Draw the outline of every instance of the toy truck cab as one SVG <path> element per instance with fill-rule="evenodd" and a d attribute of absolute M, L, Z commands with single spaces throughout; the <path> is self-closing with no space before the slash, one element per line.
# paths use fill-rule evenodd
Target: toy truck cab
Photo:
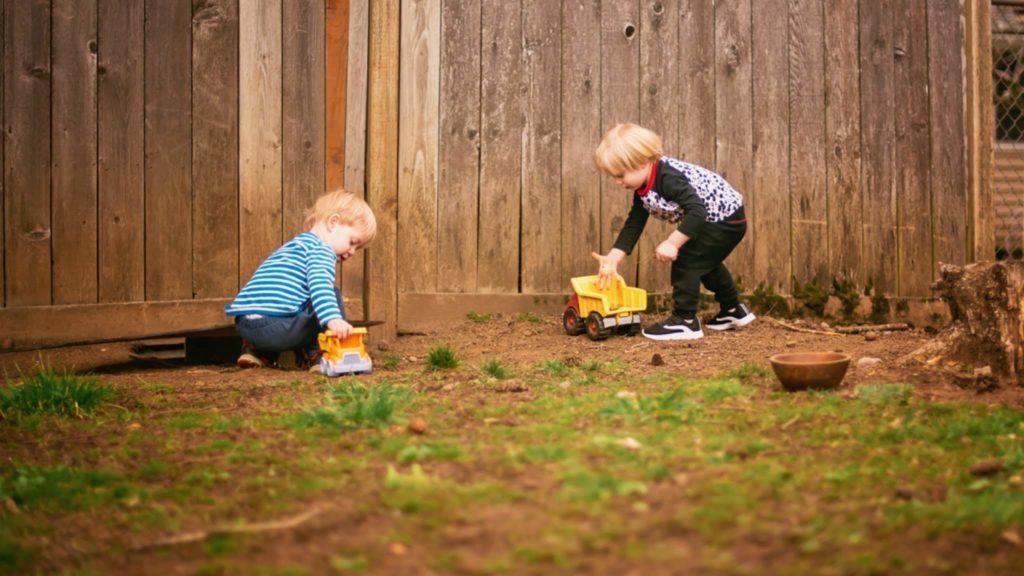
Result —
<path fill-rule="evenodd" d="M 575 277 L 570 280 L 574 290 L 563 314 L 563 326 L 569 335 L 577 335 L 586 332 L 591 340 L 603 340 L 615 332 L 635 334 L 641 330 L 641 313 L 647 308 L 647 294 L 644 289 L 629 287 L 621 277 L 616 276 L 608 288 L 602 289 L 598 287 L 598 275 Z"/>
<path fill-rule="evenodd" d="M 318 338 L 319 347 L 322 352 L 320 360 L 321 373 L 329 377 L 335 377 L 347 374 L 368 373 L 372 371 L 372 361 L 365 348 L 364 339 L 368 330 L 364 327 L 353 328 L 351 335 L 343 339 L 337 337 L 330 331 L 326 331 L 320 334 Z"/>

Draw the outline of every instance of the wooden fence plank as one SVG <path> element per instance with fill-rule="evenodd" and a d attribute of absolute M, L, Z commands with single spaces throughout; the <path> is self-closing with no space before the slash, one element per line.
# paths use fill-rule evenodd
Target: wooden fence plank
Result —
<path fill-rule="evenodd" d="M 964 2 L 966 70 L 964 76 L 967 83 L 965 92 L 967 101 L 966 112 L 967 153 L 968 167 L 967 177 L 968 193 L 968 261 L 988 260 L 995 254 L 994 221 L 991 213 L 994 134 L 994 123 L 991 45 L 991 2 Z"/>
<path fill-rule="evenodd" d="M 860 32 L 862 162 L 862 192 L 864 204 L 864 266 L 866 281 L 881 294 L 894 295 L 896 290 L 896 272 L 897 260 L 895 230 L 896 224 L 896 199 L 894 195 L 895 157 L 893 31 L 893 5 L 891 0 L 881 0 L 877 2 L 861 3 L 859 13 Z"/>
<path fill-rule="evenodd" d="M 55 0 L 52 4 L 52 51 L 53 82 L 52 95 L 52 159 L 51 185 L 52 217 L 53 303 L 59 305 L 97 302 L 97 171 L 96 124 L 97 6 L 96 1 Z"/>
<path fill-rule="evenodd" d="M 172 300 L 192 297 L 191 146 L 191 3 L 160 0 L 146 0 L 145 60 L 160 64 L 145 66 L 145 204 L 146 300 Z"/>
<path fill-rule="evenodd" d="M 640 124 L 657 131 L 662 138 L 665 154 L 676 157 L 680 155 L 677 148 L 680 136 L 678 103 L 677 96 L 679 92 L 679 0 L 644 0 L 641 5 L 640 40 Z M 671 267 L 658 261 L 654 256 L 655 247 L 667 237 L 676 227 L 652 217 L 647 223 L 647 232 L 641 237 L 637 251 L 638 269 L 637 284 L 650 290 L 657 289 L 663 290 L 670 285 L 669 275 Z"/>
<path fill-rule="evenodd" d="M 600 107 L 601 80 L 600 75 L 600 0 L 570 0 L 563 3 L 562 54 L 562 89 L 561 100 L 562 116 L 561 193 L 563 273 L 568 277 L 591 274 L 596 271 L 596 262 L 590 258 L 591 251 L 605 252 L 612 246 L 601 242 L 600 231 L 602 227 L 599 190 L 601 180 L 593 164 L 591 155 L 601 136 Z"/>
<path fill-rule="evenodd" d="M 716 57 L 716 101 L 729 104 L 716 107 L 716 167 L 723 177 L 744 196 L 744 206 L 756 206 L 757 200 L 752 177 L 752 157 L 753 147 L 752 118 L 751 13 L 751 0 L 724 0 L 716 5 L 715 35 Z M 750 225 L 743 241 L 735 249 L 728 259 L 727 264 L 735 279 L 741 283 L 750 278 L 753 270 L 754 245 L 758 236 L 757 229 Z"/>
<path fill-rule="evenodd" d="M 792 272 L 789 179 L 789 66 L 788 41 L 789 11 L 788 0 L 767 0 L 753 13 L 751 42 L 753 101 L 752 124 L 752 185 L 750 191 L 742 191 L 746 200 L 751 191 L 755 201 L 746 205 L 745 209 L 749 219 L 748 229 L 754 230 L 753 238 L 744 240 L 753 244 L 754 261 L 751 270 L 736 270 L 747 278 L 744 289 L 751 290 L 762 284 L 776 293 L 789 293 Z"/>
<path fill-rule="evenodd" d="M 822 0 L 790 0 L 790 104 L 791 140 L 790 177 L 793 235 L 793 275 L 800 283 L 815 279 L 823 286 L 828 286 L 827 251 L 822 251 L 828 240 L 825 177 L 826 166 L 825 151 L 822 144 L 825 140 L 824 60 L 823 10 Z"/>
<path fill-rule="evenodd" d="M 99 2 L 98 23 L 99 50 L 97 90 L 98 98 L 99 232 L 99 302 L 141 301 L 145 296 L 145 248 L 144 233 L 145 211 L 144 182 L 144 0 L 127 0 L 120 2 Z"/>
<path fill-rule="evenodd" d="M 601 121 L 602 133 L 617 124 L 625 122 L 639 122 L 639 75 L 640 20 L 638 0 L 607 0 L 602 3 L 601 20 Z M 611 178 L 603 177 L 601 181 L 601 245 L 607 250 L 614 243 L 632 204 L 632 192 L 623 190 Z M 619 264 L 618 271 L 630 285 L 636 285 L 637 267 L 637 253 L 642 246 L 639 241 L 632 254 Z M 598 145 L 596 141 L 591 144 L 591 150 Z"/>
<path fill-rule="evenodd" d="M 521 216 L 521 291 L 525 293 L 552 292 L 568 286 L 568 279 L 562 275 L 561 230 L 562 217 L 560 195 L 552 192 L 560 189 L 561 108 L 561 0 L 541 0 L 525 4 L 523 17 L 524 77 L 526 84 L 525 121 L 522 156 L 524 165 Z"/>
<path fill-rule="evenodd" d="M 397 332 L 397 264 L 396 251 L 397 231 L 398 103 L 399 70 L 398 63 L 400 45 L 399 0 L 371 0 L 369 7 L 368 97 L 367 146 L 366 172 L 367 176 L 367 199 L 374 211 L 378 222 L 378 237 L 366 252 L 367 268 L 366 312 L 370 318 L 384 321 L 383 325 L 370 329 L 377 335 L 391 340 Z"/>
<path fill-rule="evenodd" d="M 6 220 L 6 188 L 4 184 L 4 178 L 0 174 L 0 306 L 6 306 L 6 233 L 7 229 Z M 0 78 L 5 78 L 9 67 L 4 60 L 0 57 Z M 4 90 L 0 86 L 0 116 L 5 112 L 4 99 Z M 5 144 L 5 138 L 0 137 L 0 158 L 4 158 Z M 0 22 L 6 15 L 5 2 L 0 2 Z"/>
<path fill-rule="evenodd" d="M 402 273 L 398 275 L 398 291 L 435 291 L 437 284 L 438 193 L 437 189 L 438 139 L 438 120 L 440 89 L 440 0 L 402 0 L 402 23 L 399 119 L 399 141 L 398 228 L 401 232 L 397 242 L 397 259 L 404 264 Z"/>
<path fill-rule="evenodd" d="M 305 213 L 324 192 L 325 178 L 325 116 L 324 17 L 323 0 L 290 0 L 282 3 L 281 87 L 283 92 L 281 106 L 283 115 L 281 160 L 283 240 L 287 240 L 304 230 Z"/>
<path fill-rule="evenodd" d="M 859 85 L 858 27 L 849 25 L 857 20 L 858 0 L 838 0 L 825 3 L 826 143 L 828 218 L 829 271 L 833 278 L 851 282 L 860 289 L 865 281 L 862 268 L 863 240 L 863 217 L 860 178 L 861 137 L 859 120 L 861 111 Z"/>
<path fill-rule="evenodd" d="M 240 82 L 239 105 L 239 200 L 240 208 L 239 231 L 239 283 L 246 283 L 260 263 L 283 242 L 282 170 L 282 99 L 281 0 L 250 0 L 239 3 L 239 66 Z"/>
<path fill-rule="evenodd" d="M 715 97 L 715 8 L 713 3 L 705 0 L 680 0 L 679 55 L 680 90 L 679 94 L 680 130 L 679 148 L 683 160 L 710 168 L 715 167 L 715 123 L 717 103 Z"/>
<path fill-rule="evenodd" d="M 898 252 L 899 296 L 929 296 L 932 279 L 932 243 L 929 167 L 928 48 L 926 6 L 917 0 L 896 0 L 894 7 L 894 20 L 901 24 L 894 28 L 895 95 L 894 104 L 899 113 L 895 114 L 896 154 L 895 193 L 898 206 L 897 248 Z"/>
<path fill-rule="evenodd" d="M 329 191 L 344 187 L 345 165 L 347 86 L 349 52 L 348 47 L 349 40 L 350 0 L 325 0 L 325 48 L 324 52 L 325 96 L 325 190 Z"/>
<path fill-rule="evenodd" d="M 482 85 L 481 89 L 482 129 L 479 205 L 478 268 L 478 290 L 485 292 L 517 292 L 519 287 L 521 172 L 522 168 L 523 88 L 521 0 L 482 0 L 481 49 Z"/>
<path fill-rule="evenodd" d="M 6 193 L 6 305 L 21 306 L 47 304 L 51 303 L 50 243 L 52 228 L 50 213 L 50 105 L 51 80 L 50 59 L 50 7 L 48 1 L 38 0 L 30 2 L 8 0 L 5 5 L 4 37 L 7 62 L 4 79 L 5 105 L 4 131 L 5 145 L 4 168 L 4 186 Z"/>
<path fill-rule="evenodd" d="M 193 112 L 192 116 L 193 272 L 193 293 L 196 298 L 230 297 L 239 289 L 239 84 L 238 37 L 239 29 L 238 0 L 193 0 L 192 96 Z"/>
<path fill-rule="evenodd" d="M 478 203 L 481 102 L 480 86 L 481 70 L 480 40 L 481 12 L 480 0 L 442 0 L 440 90 L 440 139 L 438 179 L 437 289 L 444 292 L 475 292 L 477 287 Z"/>
<path fill-rule="evenodd" d="M 349 39 L 346 105 L 344 184 L 346 190 L 362 198 L 366 197 L 366 146 L 368 71 L 368 37 L 369 0 L 346 0 L 349 5 Z M 344 263 L 341 278 L 342 293 L 348 298 L 357 298 L 365 303 L 365 274 L 366 268 L 365 251 L 361 250 Z M 352 318 L 365 319 L 365 309 L 347 310 Z"/>
<path fill-rule="evenodd" d="M 964 115 L 949 112 L 964 109 L 964 74 L 963 55 L 964 31 L 962 23 L 963 12 L 959 2 L 938 2 L 929 4 L 928 10 L 929 54 L 929 86 L 931 138 L 930 149 L 931 156 L 930 179 L 934 219 L 934 255 L 932 275 L 936 275 L 938 263 L 963 264 L 967 262 L 968 233 L 971 217 L 968 209 L 967 190 L 965 131 Z M 985 51 L 982 56 L 989 57 L 989 52 Z"/>

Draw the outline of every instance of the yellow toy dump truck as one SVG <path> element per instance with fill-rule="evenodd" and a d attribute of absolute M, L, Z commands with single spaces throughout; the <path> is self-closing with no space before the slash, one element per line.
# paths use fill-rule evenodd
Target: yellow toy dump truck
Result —
<path fill-rule="evenodd" d="M 621 277 L 616 276 L 610 287 L 603 289 L 598 287 L 598 275 L 575 277 L 570 280 L 574 290 L 563 314 L 563 326 L 569 335 L 576 335 L 586 332 L 591 340 L 603 340 L 615 332 L 633 335 L 641 330 L 641 313 L 647 308 L 647 294 L 644 289 L 629 287 Z"/>
<path fill-rule="evenodd" d="M 336 336 L 329 330 L 320 334 L 318 338 L 319 347 L 322 352 L 320 360 L 321 373 L 329 377 L 335 377 L 347 374 L 368 373 L 372 371 L 372 361 L 366 350 L 363 341 L 368 331 L 365 327 L 355 327 L 349 336 L 343 339 Z"/>

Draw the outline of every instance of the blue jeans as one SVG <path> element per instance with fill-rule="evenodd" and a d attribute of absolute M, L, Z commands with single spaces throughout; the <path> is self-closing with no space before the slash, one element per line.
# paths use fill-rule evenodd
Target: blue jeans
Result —
<path fill-rule="evenodd" d="M 295 350 L 302 350 L 308 353 L 317 349 L 318 345 L 317 339 L 321 329 L 319 320 L 312 308 L 311 302 L 307 301 L 295 316 L 264 316 L 252 319 L 240 315 L 235 318 L 236 331 L 250 347 L 274 360 L 280 351 Z M 342 317 L 346 316 L 343 299 L 336 287 L 335 292 Z"/>

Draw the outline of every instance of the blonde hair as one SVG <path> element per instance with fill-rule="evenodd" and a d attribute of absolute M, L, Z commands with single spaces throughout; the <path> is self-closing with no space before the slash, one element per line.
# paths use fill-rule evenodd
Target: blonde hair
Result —
<path fill-rule="evenodd" d="M 605 174 L 615 177 L 620 177 L 625 171 L 634 170 L 649 162 L 654 161 L 662 156 L 662 141 L 660 136 L 652 131 L 631 123 L 622 123 L 613 127 L 606 132 L 593 154 L 593 160 L 598 169 Z"/>
<path fill-rule="evenodd" d="M 374 238 L 377 228 L 376 219 L 370 206 L 362 199 L 340 188 L 319 197 L 313 206 L 306 212 L 305 225 L 309 230 L 319 223 L 325 222 L 332 217 L 337 216 L 341 224 L 358 228 L 364 232 L 366 236 L 362 243 L 367 243 Z"/>

